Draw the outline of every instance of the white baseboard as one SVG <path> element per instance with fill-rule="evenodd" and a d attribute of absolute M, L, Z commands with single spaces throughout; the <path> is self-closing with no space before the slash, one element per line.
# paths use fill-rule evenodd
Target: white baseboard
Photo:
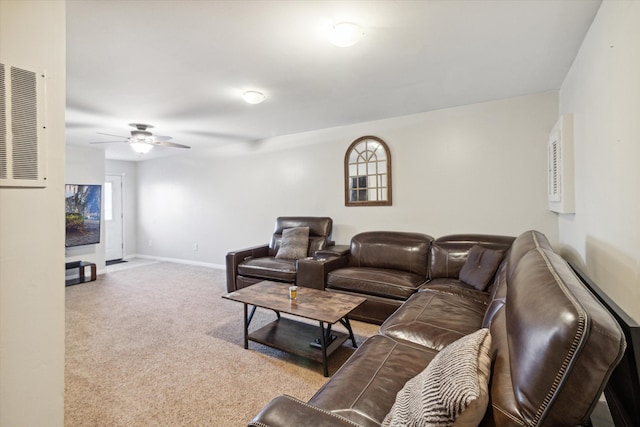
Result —
<path fill-rule="evenodd" d="M 125 257 L 124 259 L 138 258 L 142 259 L 146 259 L 165 262 L 169 262 L 181 264 L 197 266 L 214 269 L 225 270 L 227 266 L 219 264 L 208 263 L 190 260 L 173 258 L 165 257 L 161 257 L 139 254 L 133 254 Z"/>

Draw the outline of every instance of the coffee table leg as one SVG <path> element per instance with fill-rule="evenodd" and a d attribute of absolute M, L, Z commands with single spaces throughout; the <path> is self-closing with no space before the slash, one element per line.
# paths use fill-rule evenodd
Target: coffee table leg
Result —
<path fill-rule="evenodd" d="M 320 321 L 319 323 L 321 331 L 320 337 L 321 341 L 322 360 L 324 373 L 324 376 L 326 377 L 330 376 L 328 374 L 327 351 L 327 338 L 325 334 L 325 331 L 324 322 Z"/>
<path fill-rule="evenodd" d="M 248 304 L 244 303 L 244 348 L 248 350 L 248 331 L 249 325 L 253 317 L 256 310 L 256 306 L 253 306 L 250 313 L 248 311 Z"/>
<path fill-rule="evenodd" d="M 349 336 L 352 342 L 354 348 L 357 348 L 357 346 L 352 329 L 348 317 L 346 317 L 342 319 L 341 318 L 340 322 L 348 331 L 349 332 Z"/>
<path fill-rule="evenodd" d="M 245 302 L 244 307 L 244 348 L 248 350 L 248 327 L 249 323 L 248 314 L 248 306 Z"/>
<path fill-rule="evenodd" d="M 332 342 L 331 336 L 332 328 L 332 324 L 328 323 L 326 328 L 325 331 L 325 341 L 328 347 Z"/>

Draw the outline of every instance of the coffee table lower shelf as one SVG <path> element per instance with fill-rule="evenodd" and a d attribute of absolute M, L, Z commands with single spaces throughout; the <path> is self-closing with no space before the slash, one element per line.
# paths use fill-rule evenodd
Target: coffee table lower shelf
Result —
<path fill-rule="evenodd" d="M 248 340 L 269 346 L 273 348 L 310 359 L 319 362 L 327 362 L 323 358 L 323 353 L 321 349 L 310 345 L 322 333 L 319 325 L 313 325 L 282 317 L 247 335 Z M 331 335 L 337 337 L 327 346 L 326 355 L 327 357 L 337 350 L 350 336 L 347 334 L 332 330 Z"/>
<path fill-rule="evenodd" d="M 249 340 L 286 352 L 312 360 L 322 362 L 325 377 L 329 376 L 327 359 L 333 353 L 348 339 L 352 342 L 353 347 L 358 348 L 350 323 L 348 315 L 356 308 L 365 302 L 366 298 L 303 287 L 298 288 L 297 299 L 290 299 L 289 284 L 267 281 L 262 281 L 253 285 L 225 294 L 223 298 L 242 303 L 244 307 L 244 348 L 249 349 Z M 277 320 L 250 332 L 250 325 L 257 308 L 271 310 L 276 314 Z M 348 332 L 348 334 L 332 330 L 335 324 L 341 324 Z M 302 321 L 280 316 L 282 314 L 304 319 Z"/>

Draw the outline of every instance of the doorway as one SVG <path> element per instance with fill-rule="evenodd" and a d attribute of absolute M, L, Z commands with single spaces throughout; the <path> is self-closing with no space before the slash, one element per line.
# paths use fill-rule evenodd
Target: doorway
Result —
<path fill-rule="evenodd" d="M 106 262 L 115 262 L 120 261 L 124 258 L 123 219 L 123 175 L 106 175 L 105 180 L 105 258 Z"/>

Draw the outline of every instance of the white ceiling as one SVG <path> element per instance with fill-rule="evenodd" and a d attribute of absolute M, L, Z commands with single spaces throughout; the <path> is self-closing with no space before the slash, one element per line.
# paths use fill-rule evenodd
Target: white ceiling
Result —
<path fill-rule="evenodd" d="M 193 151 L 290 134 L 559 89 L 600 4 L 600 0 L 396 1 L 103 1 L 67 0 L 67 90 L 66 131 L 68 144 L 105 148 L 107 159 L 138 160 L 182 153 L 187 150 L 157 147 L 141 158 L 124 143 L 89 145 L 91 141 L 115 140 L 96 132 L 128 136 L 132 122 L 153 124 L 155 134 L 173 136 L 173 141 L 191 146 Z M 333 22 L 350 21 L 363 26 L 366 36 L 355 46 L 340 49 L 328 43 L 322 33 Z M 251 88 L 266 93 L 267 101 L 258 105 L 245 104 L 240 95 Z"/>

